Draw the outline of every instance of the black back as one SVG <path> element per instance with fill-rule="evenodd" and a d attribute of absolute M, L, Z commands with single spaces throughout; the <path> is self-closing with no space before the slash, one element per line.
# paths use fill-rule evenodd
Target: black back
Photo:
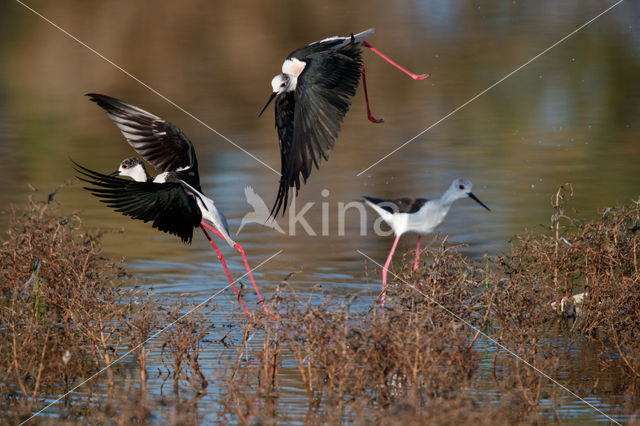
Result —
<path fill-rule="evenodd" d="M 381 199 L 365 196 L 363 197 L 370 202 L 379 206 L 390 213 L 415 213 L 421 209 L 428 200 L 423 198 L 408 198 L 410 197 L 394 199 Z"/>
<path fill-rule="evenodd" d="M 304 61 L 307 56 L 318 53 L 334 49 L 343 45 L 350 40 L 350 37 L 333 37 L 328 39 L 314 42 L 293 51 L 286 58 L 296 58 Z"/>

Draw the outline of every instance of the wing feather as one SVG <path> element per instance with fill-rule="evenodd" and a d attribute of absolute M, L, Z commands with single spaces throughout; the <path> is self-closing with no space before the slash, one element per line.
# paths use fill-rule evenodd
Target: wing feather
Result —
<path fill-rule="evenodd" d="M 187 194 L 182 184 L 178 182 L 155 183 L 151 182 L 140 182 L 103 174 L 84 167 L 74 162 L 79 179 L 91 185 L 85 188 L 102 202 L 116 211 L 135 219 L 147 222 L 153 221 L 152 226 L 160 230 L 180 237 L 183 242 L 188 243 L 192 242 L 193 230 L 202 220 L 201 212 L 194 198 Z"/>
<path fill-rule="evenodd" d="M 155 168 L 162 171 L 175 171 L 179 169 L 190 169 L 186 180 L 199 191 L 199 182 L 195 150 L 192 143 L 177 126 L 145 110 L 117 99 L 104 95 L 91 93 L 86 95 L 105 110 L 114 123 L 120 130 L 133 149 Z"/>
<path fill-rule="evenodd" d="M 366 200 L 376 205 L 390 213 L 415 213 L 429 200 L 422 198 L 407 198 L 409 197 L 393 199 L 381 199 L 365 196 L 364 197 Z"/>

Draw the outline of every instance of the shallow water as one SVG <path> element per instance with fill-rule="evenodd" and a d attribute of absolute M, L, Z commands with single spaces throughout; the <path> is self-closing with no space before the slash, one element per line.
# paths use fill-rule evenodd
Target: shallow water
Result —
<path fill-rule="evenodd" d="M 254 274 L 266 296 L 291 272 L 298 271 L 288 282 L 299 294 L 306 295 L 320 284 L 325 292 L 339 296 L 365 291 L 376 297 L 379 271 L 358 250 L 383 263 L 392 238 L 374 235 L 371 211 L 362 230 L 355 208 L 346 214 L 344 235 L 339 235 L 338 204 L 361 199 L 361 195 L 438 197 L 455 177 L 463 176 L 474 181 L 474 193 L 493 210 L 488 212 L 469 200 L 457 202 L 439 231 L 473 258 L 505 251 L 513 234 L 548 225 L 552 211 L 549 199 L 561 183 L 572 182 L 575 192 L 571 213 L 590 218 L 607 207 L 637 199 L 640 182 L 638 163 L 640 127 L 640 36 L 637 4 L 626 1 L 361 175 L 357 174 L 433 124 L 602 11 L 610 3 L 594 2 L 432 1 L 399 4 L 386 2 L 290 2 L 277 4 L 119 1 L 91 5 L 73 1 L 32 1 L 29 5 L 278 171 L 280 165 L 271 107 L 260 119 L 256 117 L 270 93 L 270 78 L 279 72 L 283 58 L 297 46 L 328 36 L 376 28 L 369 42 L 414 72 L 430 72 L 431 78 L 415 83 L 368 51 L 364 52 L 373 114 L 385 117 L 385 124 L 373 125 L 366 120 L 364 97 L 359 89 L 329 161 L 316 170 L 297 198 L 298 210 L 307 203 L 315 203 L 305 216 L 317 236 L 310 236 L 299 224 L 292 236 L 286 219 L 278 219 L 285 235 L 255 223 L 247 225 L 236 238 L 245 248 L 252 266 L 283 250 Z M 133 152 L 102 111 L 81 95 L 90 91 L 123 98 L 179 125 L 197 146 L 203 190 L 214 198 L 235 233 L 250 207 L 243 194 L 250 184 L 270 208 L 277 189 L 278 175 L 18 4 L 6 1 L 0 8 L 0 177 L 5 182 L 0 195 L 0 205 L 22 204 L 33 186 L 41 198 L 74 176 L 69 157 L 92 169 L 110 171 Z M 66 212 L 78 211 L 87 227 L 105 229 L 105 254 L 125 257 L 131 271 L 155 292 L 201 301 L 226 283 L 222 272 L 205 239 L 197 234 L 191 247 L 106 209 L 76 183 L 60 189 L 56 196 Z M 290 370 L 290 384 L 281 400 L 303 419 L 307 408 L 300 400 L 302 389 Z M 234 277 L 245 272 L 240 256 L 220 243 Z M 567 415 L 593 420 L 599 417 L 567 397 Z M 226 292 L 216 300 L 224 309 L 235 310 L 232 293 Z M 224 355 L 213 350 L 205 354 L 213 372 Z M 604 410 L 615 410 L 615 395 L 605 400 L 594 397 Z M 402 239 L 400 250 L 413 247 L 416 239 L 408 236 Z M 9 219 L 0 215 L 3 229 Z"/>

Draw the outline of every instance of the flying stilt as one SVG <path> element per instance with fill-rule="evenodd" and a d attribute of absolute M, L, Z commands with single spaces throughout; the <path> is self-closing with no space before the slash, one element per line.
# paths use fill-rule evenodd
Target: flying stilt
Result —
<path fill-rule="evenodd" d="M 275 76 L 271 82 L 273 92 L 259 115 L 263 113 L 272 100 L 276 97 L 275 114 L 275 122 L 278 134 L 281 157 L 281 177 L 275 203 L 270 214 L 275 217 L 281 209 L 285 213 L 290 189 L 295 186 L 295 196 L 299 190 L 301 177 L 306 183 L 314 164 L 317 169 L 322 158 L 327 161 L 329 152 L 333 147 L 345 115 L 351 103 L 349 97 L 354 95 L 362 73 L 368 117 L 371 122 L 379 123 L 384 120 L 374 118 L 370 111 L 365 76 L 365 69 L 361 54 L 361 46 L 365 46 L 384 59 L 416 80 L 428 78 L 427 74 L 417 75 L 409 72 L 382 54 L 363 39 L 374 33 L 372 28 L 355 35 L 347 36 L 335 36 L 324 39 L 295 50 L 288 55 L 282 66 L 282 73 Z"/>
<path fill-rule="evenodd" d="M 418 234 L 418 240 L 413 268 L 415 271 L 418 266 L 421 236 L 429 234 L 444 220 L 453 202 L 466 197 L 470 197 L 486 209 L 491 210 L 471 192 L 472 186 L 471 180 L 460 178 L 454 180 L 450 186 L 439 199 L 433 200 L 418 198 L 402 198 L 389 200 L 364 197 L 367 204 L 373 208 L 392 229 L 395 235 L 394 241 L 382 271 L 382 285 L 381 306 L 384 310 L 386 291 L 387 274 L 391 260 L 400 238 L 405 233 L 413 233 Z"/>
<path fill-rule="evenodd" d="M 241 255 L 252 284 L 265 312 L 270 313 L 257 287 L 243 248 L 230 237 L 227 220 L 212 200 L 203 194 L 200 185 L 196 154 L 192 143 L 177 126 L 140 108 L 108 96 L 96 94 L 88 94 L 91 100 L 103 108 L 136 152 L 155 168 L 162 172 L 154 178 L 150 177 L 141 161 L 136 158 L 128 158 L 122 161 L 118 170 L 110 175 L 99 173 L 74 163 L 80 175 L 80 179 L 91 184 L 87 189 L 110 207 L 121 213 L 146 222 L 153 221 L 153 227 L 165 232 L 179 236 L 184 243 L 191 243 L 194 228 L 199 226 L 216 252 L 245 312 L 250 315 L 231 277 L 223 257 L 205 229 L 209 229 L 237 250 Z M 134 180 L 124 179 L 118 176 L 128 176 Z"/>

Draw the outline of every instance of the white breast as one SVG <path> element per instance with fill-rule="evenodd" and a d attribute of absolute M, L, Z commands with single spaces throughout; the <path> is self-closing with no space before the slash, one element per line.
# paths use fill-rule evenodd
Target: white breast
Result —
<path fill-rule="evenodd" d="M 441 205 L 437 200 L 427 202 L 420 210 L 420 211 L 410 216 L 407 226 L 407 232 L 412 232 L 422 235 L 426 235 L 432 233 L 438 225 L 442 223 L 448 212 L 450 205 Z"/>

